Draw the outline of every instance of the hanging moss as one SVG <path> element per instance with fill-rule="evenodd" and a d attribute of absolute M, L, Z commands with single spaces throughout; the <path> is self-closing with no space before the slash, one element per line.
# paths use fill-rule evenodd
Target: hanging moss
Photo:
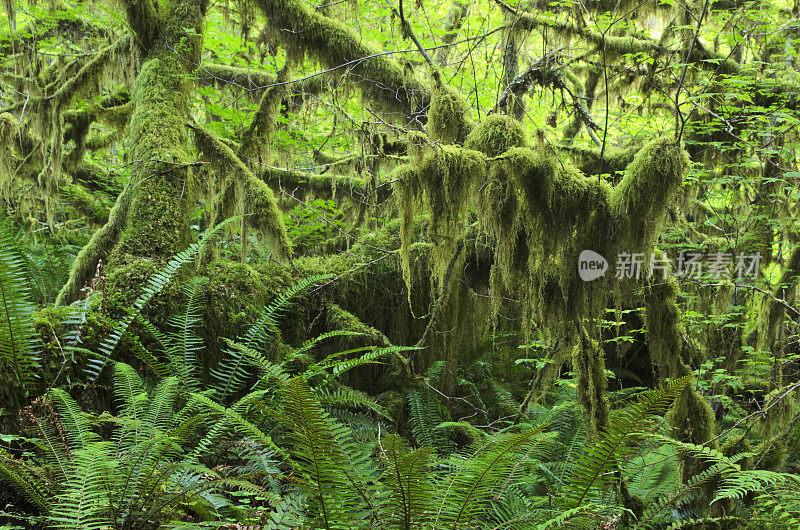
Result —
<path fill-rule="evenodd" d="M 708 442 L 715 434 L 715 420 L 713 412 L 705 400 L 693 386 L 687 386 L 675 402 L 673 407 L 666 417 L 673 427 L 676 439 L 696 444 L 702 444 Z"/>
<path fill-rule="evenodd" d="M 219 175 L 226 175 L 233 169 L 233 178 L 226 180 L 221 197 L 224 201 L 217 209 L 216 222 L 222 222 L 233 210 L 235 205 L 245 216 L 245 224 L 256 232 L 261 237 L 267 238 L 271 248 L 280 260 L 289 259 L 292 254 L 291 245 L 283 223 L 283 217 L 271 188 L 261 180 L 256 177 L 234 152 L 231 148 L 221 142 L 212 134 L 200 126 L 192 125 L 196 145 L 203 155 L 212 165 Z"/>
<path fill-rule="evenodd" d="M 645 296 L 646 319 L 648 338 L 648 345 L 651 362 L 658 368 L 660 377 L 677 377 L 682 370 L 683 364 L 686 360 L 683 334 L 680 327 L 680 313 L 677 303 L 678 287 L 675 282 L 665 282 L 654 276 L 655 281 L 646 288 Z M 663 257 L 660 251 L 656 256 Z"/>
<path fill-rule="evenodd" d="M 608 184 L 584 177 L 574 168 L 561 164 L 546 145 L 538 142 L 534 148 L 512 148 L 492 162 L 488 182 L 483 188 L 478 209 L 481 229 L 497 241 L 492 278 L 492 296 L 498 300 L 501 285 L 522 299 L 524 308 L 541 321 L 557 322 L 583 314 L 586 307 L 587 289 L 598 289 L 602 281 L 590 284 L 579 280 L 577 274 L 578 244 L 589 244 L 590 248 L 613 240 L 604 233 L 608 223 L 608 202 L 611 191 Z M 596 241 L 587 239 L 587 235 L 598 237 Z M 593 300 L 602 302 L 602 295 Z"/>
<path fill-rule="evenodd" d="M 388 338 L 380 331 L 366 324 L 350 312 L 345 310 L 337 304 L 333 303 L 326 304 L 326 328 L 329 330 L 341 330 L 352 331 L 361 334 L 364 338 L 357 338 L 360 342 L 366 338 L 370 343 L 384 346 L 388 346 L 391 344 Z"/>
<path fill-rule="evenodd" d="M 612 174 L 612 181 L 617 173 L 623 174 L 628 166 L 634 159 L 635 156 L 641 148 L 641 145 L 635 145 L 628 148 L 609 146 L 603 154 L 602 169 L 603 173 Z M 563 149 L 570 154 L 575 165 L 579 168 L 581 172 L 587 175 L 597 175 L 600 170 L 600 149 L 576 146 L 568 146 Z"/>
<path fill-rule="evenodd" d="M 781 469 L 787 461 L 788 455 L 786 444 L 779 441 L 771 440 L 766 440 L 753 449 L 757 456 L 753 457 L 755 462 L 754 466 L 758 469 L 763 469 L 773 471 L 777 471 Z"/>
<path fill-rule="evenodd" d="M 8 202 L 10 201 L 11 182 L 14 170 L 14 162 L 13 145 L 15 144 L 14 137 L 16 135 L 18 122 L 10 113 L 2 113 L 0 116 L 0 192 L 3 198 Z"/>
<path fill-rule="evenodd" d="M 469 115 L 469 106 L 466 100 L 459 90 L 442 81 L 440 72 L 436 70 L 432 74 L 434 87 L 431 93 L 431 104 L 428 113 L 428 121 L 427 128 L 430 139 L 445 144 L 454 144 L 459 145 L 463 144 L 474 125 Z"/>
<path fill-rule="evenodd" d="M 707 402 L 697 391 L 693 385 L 687 385 L 682 392 L 665 418 L 672 427 L 672 435 L 675 439 L 685 442 L 700 445 L 704 444 L 708 445 L 710 440 L 715 436 L 715 421 L 714 414 Z M 681 462 L 681 474 L 683 483 L 697 475 L 707 468 L 708 464 L 700 459 L 683 455 Z M 716 447 L 715 441 L 711 446 Z"/>
<path fill-rule="evenodd" d="M 596 434 L 607 426 L 609 415 L 609 407 L 606 394 L 607 382 L 605 371 L 604 352 L 597 342 L 591 339 L 585 330 L 581 330 L 581 341 L 576 345 L 573 355 L 573 369 L 578 382 L 578 400 L 587 417 L 587 423 L 590 427 L 592 433 Z"/>
<path fill-rule="evenodd" d="M 763 404 L 763 408 L 766 412 L 759 417 L 758 429 L 764 438 L 772 438 L 780 434 L 786 430 L 787 425 L 791 425 L 795 415 L 800 407 L 800 401 L 797 390 L 787 393 L 787 388 L 776 388 L 769 393 L 766 397 Z"/>
<path fill-rule="evenodd" d="M 43 100 L 40 111 L 41 115 L 46 116 L 43 126 L 44 136 L 50 138 L 45 155 L 45 164 L 38 177 L 39 184 L 48 195 L 53 195 L 64 180 L 61 173 L 64 147 L 64 113 L 73 99 L 78 93 L 91 88 L 96 90 L 103 72 L 109 65 L 114 57 L 127 52 L 130 46 L 130 39 L 122 38 L 101 50 L 96 54 L 71 77 L 63 81 L 54 93 Z M 74 152 L 82 158 L 83 152 L 83 138 L 76 140 L 76 148 Z M 72 160 L 72 169 L 81 160 Z M 89 129 L 86 121 L 82 128 L 84 132 Z"/>
<path fill-rule="evenodd" d="M 400 215 L 401 257 L 401 267 L 410 298 L 411 287 L 410 246 L 412 242 L 412 232 L 414 224 L 414 215 L 415 201 L 413 187 L 418 178 L 416 170 L 411 164 L 405 164 L 397 167 L 389 174 Z"/>
<path fill-rule="evenodd" d="M 672 205 L 677 195 L 684 174 L 690 162 L 685 151 L 671 139 L 660 139 L 645 145 L 636 155 L 633 161 L 628 167 L 622 180 L 614 189 L 611 198 L 613 210 L 617 216 L 626 253 L 646 252 L 653 247 L 664 223 L 668 208 Z"/>
<path fill-rule="evenodd" d="M 772 351 L 780 329 L 786 317 L 786 305 L 793 306 L 797 297 L 797 286 L 800 279 L 800 246 L 797 246 L 791 253 L 785 265 L 780 279 L 776 286 L 772 297 L 764 300 L 762 309 L 759 314 L 756 326 L 746 339 L 747 344 L 763 351 Z M 780 373 L 775 375 L 780 377 Z"/>
<path fill-rule="evenodd" d="M 528 145 L 525 129 L 519 121 L 507 116 L 496 114 L 491 114 L 484 119 L 470 132 L 465 141 L 464 146 L 468 149 L 479 151 L 490 157 L 495 157 L 514 147 L 522 147 Z"/>
<path fill-rule="evenodd" d="M 413 191 L 419 196 L 424 191 L 431 214 L 431 233 L 434 238 L 444 238 L 443 244 L 451 243 L 458 234 L 457 225 L 466 209 L 473 191 L 483 182 L 485 173 L 485 157 L 478 152 L 451 146 L 432 146 L 423 152 L 421 158 L 416 161 L 415 175 L 418 180 L 411 185 L 419 187 Z"/>
<path fill-rule="evenodd" d="M 469 3 L 463 3 L 457 0 L 448 9 L 445 16 L 444 31 L 446 32 L 442 36 L 442 43 L 448 45 L 452 44 L 456 38 L 463 21 L 467 17 L 469 9 Z M 445 66 L 451 50 L 451 46 L 443 46 L 438 49 L 435 56 L 435 63 L 439 66 Z"/>
<path fill-rule="evenodd" d="M 251 156 L 264 163 L 271 163 L 270 154 L 270 144 L 269 138 L 274 132 L 282 98 L 285 91 L 285 85 L 275 85 L 265 90 L 263 94 L 257 110 L 247 131 L 242 138 L 242 150 L 247 156 Z M 283 71 L 278 77 L 278 81 L 284 81 Z"/>

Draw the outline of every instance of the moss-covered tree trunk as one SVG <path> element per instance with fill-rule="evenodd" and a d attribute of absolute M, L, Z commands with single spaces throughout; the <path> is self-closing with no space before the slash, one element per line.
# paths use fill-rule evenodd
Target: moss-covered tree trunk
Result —
<path fill-rule="evenodd" d="M 137 294 L 142 283 L 170 257 L 185 247 L 189 238 L 187 214 L 193 197 L 192 188 L 193 161 L 189 155 L 189 98 L 193 83 L 191 73 L 199 61 L 202 43 L 202 26 L 207 0 L 174 0 L 159 11 L 146 1 L 129 2 L 127 6 L 128 19 L 141 44 L 142 64 L 132 92 L 133 110 L 126 140 L 128 156 L 132 171 L 126 205 L 127 215 L 116 246 L 108 250 L 110 287 L 116 304 L 123 304 Z"/>
<path fill-rule="evenodd" d="M 123 306 L 137 294 L 143 282 L 169 258 L 185 246 L 189 238 L 187 213 L 194 196 L 192 192 L 192 168 L 195 164 L 188 154 L 189 136 L 187 124 L 190 118 L 189 103 L 193 83 L 191 73 L 199 62 L 202 45 L 203 18 L 206 11 L 206 0 L 175 0 L 157 5 L 147 0 L 127 0 L 125 4 L 128 20 L 135 36 L 142 62 L 132 93 L 133 108 L 126 140 L 128 162 L 132 170 L 128 189 L 120 196 L 107 224 L 96 234 L 78 256 L 68 283 L 59 295 L 59 303 L 69 303 L 78 297 L 81 288 L 91 276 L 99 259 L 108 260 L 109 285 L 115 307 Z"/>

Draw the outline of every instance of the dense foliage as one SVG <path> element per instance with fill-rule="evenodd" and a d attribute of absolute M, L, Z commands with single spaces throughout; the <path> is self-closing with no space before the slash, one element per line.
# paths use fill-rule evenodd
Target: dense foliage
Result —
<path fill-rule="evenodd" d="M 304 0 L 48 0 L 5 0 L 0 20 L 0 530 L 33 528 L 114 529 L 287 528 L 800 528 L 800 372 L 797 289 L 800 270 L 798 93 L 800 5 L 793 0 L 525 1 L 483 0 L 311 3 Z"/>

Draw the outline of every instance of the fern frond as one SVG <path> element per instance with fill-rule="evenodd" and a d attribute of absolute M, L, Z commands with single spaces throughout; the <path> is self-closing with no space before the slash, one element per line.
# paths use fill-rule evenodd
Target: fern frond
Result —
<path fill-rule="evenodd" d="M 273 530 L 292 530 L 303 527 L 303 514 L 305 502 L 305 498 L 298 492 L 294 492 L 282 496 L 280 502 L 275 506 L 274 511 L 269 513 L 269 518 L 266 523 L 266 528 Z"/>
<path fill-rule="evenodd" d="M 19 493 L 45 513 L 49 512 L 52 493 L 45 480 L 22 462 L 13 459 L 9 453 L 0 448 L 0 482 L 11 488 Z"/>
<path fill-rule="evenodd" d="M 478 514 L 483 510 L 484 504 L 492 499 L 498 487 L 506 483 L 518 468 L 521 456 L 530 452 L 540 441 L 542 425 L 530 429 L 525 432 L 496 439 L 486 445 L 480 450 L 464 461 L 460 468 L 455 472 L 441 495 L 435 523 L 454 529 L 463 528 L 466 524 L 474 525 Z"/>
<path fill-rule="evenodd" d="M 380 449 L 380 457 L 385 466 L 381 482 L 386 485 L 391 493 L 386 502 L 388 510 L 391 515 L 388 522 L 394 527 L 409 530 L 422 526 L 429 510 L 433 494 L 433 485 L 427 474 L 427 466 L 432 453 L 432 448 L 423 448 L 412 451 L 405 440 L 397 435 L 390 435 L 381 440 Z"/>
<path fill-rule="evenodd" d="M 113 526 L 110 508 L 109 488 L 111 467 L 113 461 L 112 446 L 109 442 L 94 442 L 85 448 L 75 452 L 73 466 L 70 471 L 65 489 L 54 501 L 53 506 L 48 518 L 52 527 L 59 529 L 90 530 L 102 530 Z"/>
<path fill-rule="evenodd" d="M 324 388 L 314 388 L 314 394 L 322 405 L 329 408 L 333 407 L 357 409 L 372 412 L 380 417 L 390 421 L 394 421 L 392 417 L 386 409 L 376 402 L 375 398 L 365 393 L 344 385 L 340 385 L 332 391 Z"/>
<path fill-rule="evenodd" d="M 301 487 L 309 494 L 310 514 L 318 527 L 329 529 L 338 528 L 347 529 L 354 528 L 361 509 L 372 504 L 364 476 L 370 469 L 366 462 L 356 463 L 349 454 L 351 447 L 349 434 L 345 428 L 330 419 L 324 411 L 303 379 L 298 377 L 288 382 L 283 390 L 284 410 L 280 418 L 288 430 L 287 439 L 290 445 L 291 462 L 299 474 Z"/>
<path fill-rule="evenodd" d="M 278 365 L 270 361 L 262 354 L 254 349 L 229 339 L 224 339 L 229 347 L 229 351 L 234 351 L 247 357 L 252 365 L 258 369 L 260 382 L 261 385 L 266 385 L 270 380 L 275 379 L 281 384 L 286 383 L 291 377 L 285 372 L 282 365 Z"/>
<path fill-rule="evenodd" d="M 24 387 L 29 384 L 33 376 L 36 364 L 34 353 L 36 348 L 35 331 L 31 317 L 34 308 L 29 301 L 29 291 L 25 277 L 25 262 L 17 251 L 8 228 L 0 227 L 0 364 L 0 370 L 3 370 L 2 363 L 8 365 L 18 386 Z"/>
<path fill-rule="evenodd" d="M 715 498 L 711 501 L 711 505 L 721 499 L 742 499 L 747 493 L 763 491 L 768 486 L 781 483 L 790 482 L 796 486 L 800 485 L 800 477 L 794 474 L 777 472 L 765 470 L 743 470 L 745 471 L 730 472 L 723 475 L 721 484 L 718 489 Z"/>
<path fill-rule="evenodd" d="M 134 302 L 130 312 L 119 321 L 99 347 L 96 355 L 96 359 L 89 363 L 87 370 L 91 382 L 95 381 L 104 367 L 131 324 L 141 312 L 144 306 L 157 294 L 165 288 L 184 265 L 194 259 L 200 251 L 223 227 L 237 219 L 236 217 L 232 217 L 208 230 L 198 242 L 191 245 L 171 259 L 164 267 L 149 278 L 141 293 Z"/>
<path fill-rule="evenodd" d="M 639 431 L 645 423 L 655 415 L 663 414 L 683 389 L 689 380 L 688 376 L 670 382 L 659 388 L 641 393 L 635 402 L 613 416 L 607 428 L 600 433 L 596 442 L 588 446 L 583 456 L 577 461 L 568 486 L 568 494 L 574 501 L 573 506 L 579 506 L 593 488 L 601 487 L 614 479 L 614 472 L 618 461 L 630 456 L 634 453 L 635 449 L 627 444 Z"/>
<path fill-rule="evenodd" d="M 182 379 L 190 391 L 200 391 L 201 384 L 195 372 L 198 365 L 198 355 L 203 346 L 202 340 L 194 331 L 201 325 L 202 317 L 202 287 L 209 279 L 201 276 L 193 278 L 183 284 L 182 288 L 183 294 L 187 301 L 185 310 L 178 315 L 170 319 L 168 323 L 175 331 L 168 334 L 171 339 L 170 347 L 165 348 L 165 352 L 170 361 L 174 374 Z"/>
<path fill-rule="evenodd" d="M 65 391 L 57 388 L 56 388 L 50 391 L 49 396 L 60 416 L 61 425 L 71 449 L 74 450 L 84 449 L 89 443 L 97 441 L 99 437 L 92 430 L 92 426 L 75 400 Z"/>
<path fill-rule="evenodd" d="M 270 334 L 274 334 L 277 327 L 277 319 L 288 307 L 291 300 L 317 283 L 330 279 L 332 275 L 316 275 L 304 279 L 282 293 L 264 309 L 257 320 L 236 342 L 245 348 L 229 349 L 223 353 L 228 357 L 218 367 L 212 370 L 212 386 L 218 393 L 218 398 L 222 401 L 231 395 L 240 390 L 249 374 L 250 365 L 246 351 L 256 351 L 269 340 Z"/>
<path fill-rule="evenodd" d="M 240 433 L 255 440 L 261 444 L 270 448 L 276 452 L 282 453 L 281 449 L 275 445 L 270 436 L 244 418 L 242 414 L 249 405 L 260 400 L 268 391 L 255 391 L 240 399 L 233 407 L 227 408 L 199 393 L 192 393 L 191 397 L 202 406 L 209 410 L 213 413 L 222 417 L 222 421 L 219 421 L 198 445 L 193 454 L 193 460 L 210 449 L 212 443 L 230 427 L 237 429 Z"/>
<path fill-rule="evenodd" d="M 445 420 L 439 411 L 440 405 L 438 398 L 427 390 L 412 388 L 407 391 L 406 395 L 409 412 L 408 420 L 415 440 L 419 445 L 432 447 L 443 453 L 451 452 L 455 447 L 450 438 L 445 435 L 444 431 L 435 428 Z"/>

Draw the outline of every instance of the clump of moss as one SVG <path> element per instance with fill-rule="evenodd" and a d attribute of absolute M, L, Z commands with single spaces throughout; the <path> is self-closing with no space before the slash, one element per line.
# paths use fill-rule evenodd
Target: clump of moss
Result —
<path fill-rule="evenodd" d="M 470 198 L 477 186 L 485 179 L 485 157 L 479 152 L 448 145 L 417 145 L 414 149 L 414 163 L 397 166 L 391 175 L 401 217 L 401 233 L 402 239 L 401 256 L 405 276 L 410 277 L 409 254 L 415 207 L 424 204 L 430 208 L 431 221 L 429 227 L 429 235 L 436 245 L 434 260 L 436 276 L 441 278 L 459 233 L 460 225 L 470 203 Z"/>
<path fill-rule="evenodd" d="M 441 75 L 438 70 L 433 72 L 433 83 L 434 87 L 432 91 L 431 103 L 428 113 L 427 129 L 430 139 L 444 144 L 463 144 L 474 125 L 469 115 L 469 105 L 460 91 L 441 80 Z"/>
<path fill-rule="evenodd" d="M 660 139 L 645 145 L 636 155 L 632 163 L 628 165 L 622 180 L 614 189 L 611 198 L 612 207 L 621 229 L 626 252 L 647 252 L 652 248 L 661 229 L 669 207 L 673 204 L 679 190 L 685 170 L 689 167 L 690 162 L 687 153 L 672 139 Z"/>
<path fill-rule="evenodd" d="M 258 316 L 270 297 L 277 295 L 280 291 L 268 293 L 262 275 L 250 265 L 221 258 L 207 265 L 203 271 L 209 279 L 203 288 L 203 295 L 206 301 L 204 322 L 205 334 L 212 342 L 223 336 L 235 338 L 237 334 L 243 332 L 247 325 L 252 324 Z"/>
<path fill-rule="evenodd" d="M 753 449 L 746 436 L 744 435 L 732 435 L 720 446 L 720 452 L 726 456 L 731 457 L 743 453 L 752 453 Z M 746 457 L 738 462 L 744 469 L 751 469 L 753 462 L 753 457 Z"/>
<path fill-rule="evenodd" d="M 755 468 L 776 471 L 780 470 L 786 462 L 788 457 L 788 448 L 786 443 L 780 435 L 774 439 L 768 439 L 757 446 L 754 450 L 756 454 L 753 458 Z"/>
<path fill-rule="evenodd" d="M 514 147 L 523 147 L 528 145 L 525 129 L 519 121 L 505 115 L 491 114 L 482 120 L 469 134 L 465 140 L 464 146 L 469 149 L 481 152 L 490 157 L 498 156 Z"/>
<path fill-rule="evenodd" d="M 329 303 L 326 307 L 326 326 L 328 330 L 341 330 L 352 331 L 360 334 L 363 338 L 357 339 L 363 341 L 365 337 L 371 343 L 389 347 L 391 341 L 380 331 L 373 327 L 366 324 L 357 317 L 337 304 L 333 303 Z"/>
<path fill-rule="evenodd" d="M 561 164 L 543 143 L 539 143 L 533 148 L 511 148 L 492 162 L 487 184 L 483 187 L 478 210 L 481 229 L 497 241 L 492 278 L 492 297 L 499 297 L 501 285 L 523 296 L 523 304 L 543 321 L 557 322 L 581 314 L 585 308 L 586 290 L 595 288 L 597 284 L 589 285 L 576 277 L 579 243 L 586 243 L 582 228 L 592 228 L 591 233 L 600 236 L 606 224 L 610 190 L 607 184 L 586 178 L 573 168 Z"/>
<path fill-rule="evenodd" d="M 675 438 L 689 443 L 700 444 L 706 443 L 714 436 L 715 428 L 715 420 L 713 412 L 707 402 L 692 385 L 687 385 L 676 400 L 673 406 L 665 417 L 672 426 Z"/>

